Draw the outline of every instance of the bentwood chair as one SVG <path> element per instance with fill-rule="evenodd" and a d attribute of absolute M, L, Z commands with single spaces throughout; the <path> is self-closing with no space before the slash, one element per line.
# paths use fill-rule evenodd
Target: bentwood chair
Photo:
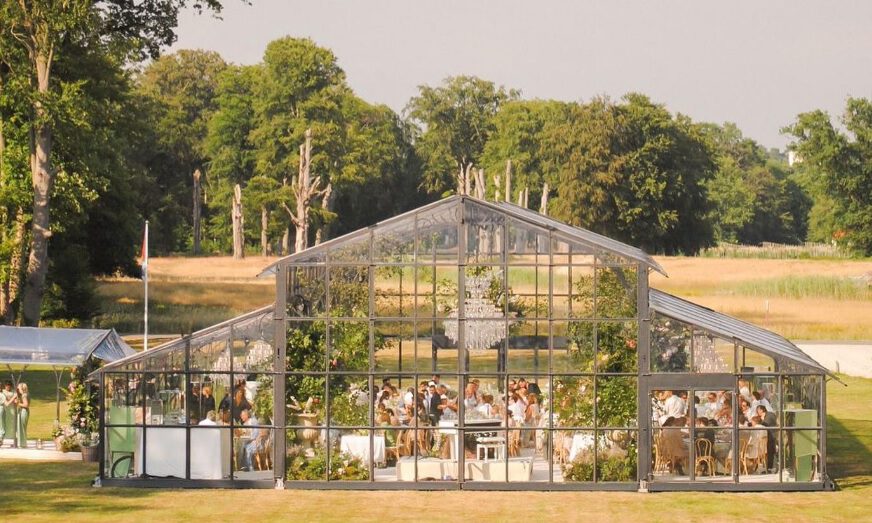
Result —
<path fill-rule="evenodd" d="M 696 444 L 696 453 L 695 466 L 694 470 L 697 475 L 703 475 L 699 472 L 704 464 L 709 476 L 715 475 L 715 461 L 713 456 L 711 440 L 703 439 L 697 439 Z"/>

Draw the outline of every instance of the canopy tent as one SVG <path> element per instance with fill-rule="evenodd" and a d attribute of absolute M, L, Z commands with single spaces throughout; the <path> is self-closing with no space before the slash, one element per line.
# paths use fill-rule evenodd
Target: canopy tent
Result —
<path fill-rule="evenodd" d="M 0 326 L 0 364 L 31 366 L 52 366 L 57 367 L 78 366 L 91 356 L 110 362 L 136 353 L 113 329 L 109 330 L 19 327 Z"/>
<path fill-rule="evenodd" d="M 62 368 L 79 366 L 92 356 L 107 362 L 111 362 L 136 353 L 117 333 L 114 329 L 104 330 L 90 329 L 48 328 L 0 326 L 0 364 L 5 364 L 11 375 L 16 386 L 24 369 L 33 366 L 49 367 L 54 371 L 56 383 L 56 420 L 60 415 L 60 386 L 61 372 Z M 12 366 L 20 366 L 17 377 Z"/>

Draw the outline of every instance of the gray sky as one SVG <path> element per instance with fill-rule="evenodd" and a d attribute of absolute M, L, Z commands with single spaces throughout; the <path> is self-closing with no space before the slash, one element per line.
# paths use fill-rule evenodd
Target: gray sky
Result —
<path fill-rule="evenodd" d="M 521 91 L 524 97 L 583 101 L 602 94 L 617 98 L 629 91 L 639 91 L 698 121 L 736 122 L 746 135 L 769 147 L 783 147 L 789 140 L 778 131 L 800 112 L 820 108 L 838 116 L 848 96 L 872 97 L 872 2 L 868 1 L 619 1 L 445 0 L 424 2 L 409 0 L 253 0 L 253 7 L 226 0 L 222 21 L 185 12 L 180 21 L 179 39 L 174 48 L 199 48 L 219 51 L 230 62 L 246 64 L 259 63 L 267 42 L 286 35 L 309 37 L 334 51 L 356 94 L 371 102 L 384 103 L 400 112 L 420 84 L 435 85 L 449 75 L 472 74 Z"/>

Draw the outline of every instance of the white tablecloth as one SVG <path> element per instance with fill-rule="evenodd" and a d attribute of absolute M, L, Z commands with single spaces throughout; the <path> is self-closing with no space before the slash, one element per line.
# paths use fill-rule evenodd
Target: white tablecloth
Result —
<path fill-rule="evenodd" d="M 370 446 L 370 441 L 369 436 L 344 435 L 341 437 L 340 448 L 341 452 L 357 457 L 368 463 L 370 454 L 369 450 Z M 373 458 L 376 463 L 385 463 L 385 440 L 384 436 L 374 436 L 373 441 Z"/>
<path fill-rule="evenodd" d="M 147 429 L 145 441 L 145 452 L 147 463 L 143 467 L 143 446 L 142 429 L 136 429 L 137 439 L 136 474 L 146 473 L 152 476 L 185 478 L 186 456 L 185 429 L 180 427 Z M 230 475 L 230 459 L 231 437 L 229 430 L 191 428 L 191 479 L 221 479 Z"/>

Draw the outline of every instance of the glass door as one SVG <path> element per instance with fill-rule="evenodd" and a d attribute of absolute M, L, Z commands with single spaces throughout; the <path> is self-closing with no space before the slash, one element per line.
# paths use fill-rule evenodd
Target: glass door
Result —
<path fill-rule="evenodd" d="M 657 482 L 734 482 L 734 442 L 736 422 L 735 387 L 726 380 L 718 380 L 707 376 L 703 379 L 686 380 L 681 386 L 676 379 L 648 387 L 648 399 L 650 418 L 650 481 Z M 733 376 L 725 376 L 730 380 L 735 380 Z"/>

